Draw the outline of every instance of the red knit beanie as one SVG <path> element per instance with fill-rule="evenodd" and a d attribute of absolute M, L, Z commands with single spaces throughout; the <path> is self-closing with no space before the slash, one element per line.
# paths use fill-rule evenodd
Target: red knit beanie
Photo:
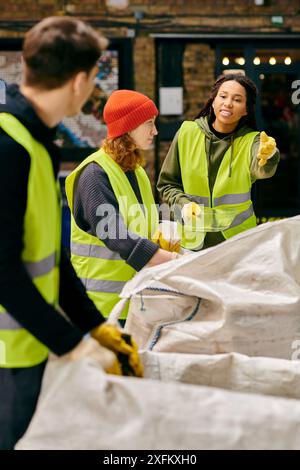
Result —
<path fill-rule="evenodd" d="M 158 115 L 158 110 L 153 101 L 146 96 L 138 92 L 124 89 L 115 91 L 111 94 L 105 105 L 103 113 L 104 120 L 107 125 L 107 139 L 113 139 L 135 129 L 144 122 Z"/>

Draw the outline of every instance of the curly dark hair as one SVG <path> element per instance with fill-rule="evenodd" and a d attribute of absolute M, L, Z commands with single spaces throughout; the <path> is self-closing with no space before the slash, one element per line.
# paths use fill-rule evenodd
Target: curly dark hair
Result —
<path fill-rule="evenodd" d="M 243 86 L 246 92 L 246 103 L 247 115 L 242 117 L 239 122 L 238 127 L 240 127 L 243 125 L 247 125 L 256 131 L 257 128 L 255 114 L 255 107 L 256 99 L 258 92 L 257 88 L 253 81 L 248 77 L 244 75 L 240 74 L 230 73 L 231 74 L 222 75 L 218 78 L 212 87 L 210 97 L 200 111 L 196 118 L 208 116 L 212 123 L 216 117 L 213 109 L 212 104 L 217 94 L 219 89 L 224 82 L 229 81 L 234 81 L 238 82 L 242 86 Z"/>

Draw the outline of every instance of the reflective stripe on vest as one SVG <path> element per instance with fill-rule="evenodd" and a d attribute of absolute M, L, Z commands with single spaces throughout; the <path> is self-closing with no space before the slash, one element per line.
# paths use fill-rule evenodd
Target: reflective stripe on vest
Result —
<path fill-rule="evenodd" d="M 56 253 L 54 253 L 39 261 L 31 262 L 24 262 L 26 269 L 32 278 L 40 276 L 42 276 L 49 273 L 55 266 L 56 262 Z"/>
<path fill-rule="evenodd" d="M 222 230 L 223 237 L 228 238 L 244 230 L 254 227 L 256 223 L 251 200 L 251 177 L 250 172 L 251 158 L 250 151 L 257 132 L 251 132 L 241 137 L 237 137 L 226 151 L 222 159 L 215 182 L 212 195 L 209 188 L 208 171 L 205 139 L 205 135 L 200 129 L 196 122 L 185 121 L 181 126 L 178 139 L 179 157 L 183 188 L 185 194 L 192 200 L 203 201 L 205 217 L 205 206 L 219 210 L 219 219 L 222 220 L 222 211 L 231 210 L 227 213 L 236 213 L 227 229 Z M 194 234 L 187 229 L 184 229 L 183 246 L 190 249 L 201 249 L 206 233 L 195 232 Z"/>
<path fill-rule="evenodd" d="M 5 311 L 0 313 L 0 329 L 3 330 L 14 330 L 23 328 L 21 324 L 14 319 L 8 312 Z"/>
<path fill-rule="evenodd" d="M 241 212 L 235 217 L 230 226 L 230 228 L 236 227 L 238 226 L 249 218 L 254 214 L 253 206 L 251 205 L 250 207 L 242 212 Z"/>
<path fill-rule="evenodd" d="M 77 225 L 73 216 L 73 200 L 76 181 L 81 171 L 89 164 L 93 162 L 97 163 L 107 174 L 115 195 L 119 203 L 119 208 L 125 224 L 132 231 L 143 237 L 150 237 L 158 223 L 158 215 L 149 180 L 144 170 L 140 166 L 135 172 L 145 210 L 143 211 L 125 174 L 117 163 L 100 149 L 82 162 L 66 179 L 66 193 L 71 213 L 71 260 L 77 274 L 81 279 L 87 290 L 89 296 L 103 315 L 108 316 L 112 308 L 119 300 L 119 294 L 127 281 L 133 277 L 136 271 L 131 267 L 116 253 L 108 249 L 100 239 L 81 230 Z M 140 224 L 136 224 L 136 229 L 131 229 L 131 224 L 136 218 L 138 212 Z M 121 318 L 126 318 L 127 310 L 122 313 Z M 133 211 L 134 207 L 138 208 L 137 212 Z"/>
<path fill-rule="evenodd" d="M 58 187 L 55 181 L 51 159 L 46 149 L 39 141 L 35 140 L 25 127 L 12 115 L 5 113 L 0 113 L 0 126 L 3 130 L 7 134 L 24 148 L 30 156 L 30 166 L 27 190 L 27 200 L 24 221 L 24 227 L 23 248 L 21 257 L 27 271 L 36 287 L 47 303 L 54 305 L 58 303 L 59 278 L 58 269 L 60 254 L 60 243 L 61 231 Z M 47 358 L 48 349 L 16 321 L 4 307 L 0 305 L 0 343 L 4 345 L 5 353 L 5 360 L 1 359 L 0 366 L 9 368 L 16 367 L 29 367 L 41 363 Z"/>
<path fill-rule="evenodd" d="M 89 279 L 85 279 L 81 278 L 81 280 L 86 288 L 87 291 L 96 292 L 116 293 L 120 293 L 126 283 L 127 282 L 117 281 L 109 281 L 101 280 Z"/>
<path fill-rule="evenodd" d="M 210 198 L 208 197 L 197 196 L 185 193 L 185 196 L 191 200 L 191 201 L 195 202 L 200 205 L 205 205 L 203 206 L 209 207 L 210 202 Z"/>
<path fill-rule="evenodd" d="M 251 198 L 251 191 L 247 191 L 246 193 L 234 194 L 229 194 L 215 198 L 214 197 L 213 204 L 214 206 L 218 206 L 228 204 L 228 205 L 233 204 L 241 204 L 250 200 Z"/>
<path fill-rule="evenodd" d="M 78 256 L 94 258 L 106 259 L 115 260 L 122 260 L 121 256 L 117 253 L 110 250 L 104 246 L 94 245 L 90 244 L 90 245 L 79 243 L 71 242 L 71 253 Z"/>

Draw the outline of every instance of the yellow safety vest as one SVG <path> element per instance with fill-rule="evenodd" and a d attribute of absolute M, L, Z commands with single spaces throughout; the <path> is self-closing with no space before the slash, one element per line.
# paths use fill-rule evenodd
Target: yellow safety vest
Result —
<path fill-rule="evenodd" d="M 5 132 L 26 149 L 31 159 L 28 184 L 26 212 L 24 220 L 24 245 L 21 257 L 24 264 L 36 287 L 47 302 L 55 306 L 58 304 L 59 290 L 59 268 L 61 225 L 60 199 L 57 185 L 55 179 L 51 159 L 45 147 L 33 137 L 18 119 L 7 113 L 0 113 L 0 126 Z M 48 348 L 39 341 L 20 324 L 0 304 L 0 366 L 9 368 L 34 366 L 44 361 L 48 354 Z"/>
<path fill-rule="evenodd" d="M 229 149 L 225 153 L 219 168 L 212 193 L 210 192 L 208 174 L 208 168 L 205 144 L 205 135 L 194 121 L 186 121 L 181 126 L 178 139 L 179 157 L 184 193 L 191 200 L 203 206 L 205 222 L 201 231 L 201 220 L 195 231 L 181 227 L 182 233 L 182 246 L 189 249 L 201 249 L 207 231 L 214 231 L 213 225 L 216 221 L 211 220 L 211 228 L 209 220 L 215 217 L 219 219 L 216 224 L 227 228 L 221 231 L 225 239 L 256 226 L 256 222 L 251 199 L 251 178 L 250 174 L 251 156 L 250 152 L 254 139 L 258 132 L 251 132 L 235 139 Z M 233 215 L 228 224 L 228 214 Z M 212 212 L 211 208 L 218 209 Z"/>
<path fill-rule="evenodd" d="M 84 160 L 66 179 L 66 193 L 71 213 L 71 261 L 78 276 L 82 281 L 89 296 L 101 313 L 107 317 L 113 307 L 119 300 L 119 294 L 126 282 L 133 277 L 136 271 L 123 260 L 119 254 L 108 249 L 103 242 L 95 236 L 91 235 L 79 228 L 74 219 L 73 206 L 75 183 L 80 173 L 89 163 L 94 162 L 101 166 L 107 174 L 113 190 L 119 204 L 119 208 L 125 224 L 131 231 L 142 237 L 150 238 L 158 225 L 158 215 L 150 183 L 145 171 L 140 167 L 135 171 L 143 203 L 144 212 L 125 174 L 118 164 L 101 149 Z M 121 319 L 127 318 L 128 304 L 122 312 Z M 99 206 L 99 211 L 103 210 L 103 216 L 106 208 Z"/>

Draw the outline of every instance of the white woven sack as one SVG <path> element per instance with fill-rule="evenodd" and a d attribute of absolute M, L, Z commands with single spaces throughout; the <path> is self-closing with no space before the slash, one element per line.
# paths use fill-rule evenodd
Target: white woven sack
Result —
<path fill-rule="evenodd" d="M 69 449 L 73 450 L 132 449 L 300 449 L 300 401 L 298 400 L 234 392 L 215 388 L 112 376 L 107 375 L 90 361 L 86 359 L 79 362 L 69 363 L 57 361 L 50 362 L 47 367 L 42 390 L 36 412 L 26 433 L 16 446 L 16 450 L 54 450 Z"/>
<path fill-rule="evenodd" d="M 140 355 L 144 365 L 145 377 L 163 381 L 180 382 L 190 384 L 215 387 L 242 392 L 279 396 L 289 398 L 300 399 L 300 360 L 288 360 L 265 357 L 250 357 L 236 353 L 232 353 L 212 355 L 173 353 L 146 351 L 141 351 Z"/>
<path fill-rule="evenodd" d="M 300 217 L 296 217 L 262 225 L 236 236 L 217 246 L 198 253 L 194 253 L 153 268 L 144 269 L 125 285 L 121 295 L 124 299 L 117 305 L 112 313 L 112 319 L 117 317 L 125 299 L 130 298 L 130 306 L 126 328 L 134 337 L 142 349 L 188 353 L 214 354 L 219 353 L 237 352 L 250 356 L 265 356 L 290 359 L 298 346 L 300 337 Z"/>

